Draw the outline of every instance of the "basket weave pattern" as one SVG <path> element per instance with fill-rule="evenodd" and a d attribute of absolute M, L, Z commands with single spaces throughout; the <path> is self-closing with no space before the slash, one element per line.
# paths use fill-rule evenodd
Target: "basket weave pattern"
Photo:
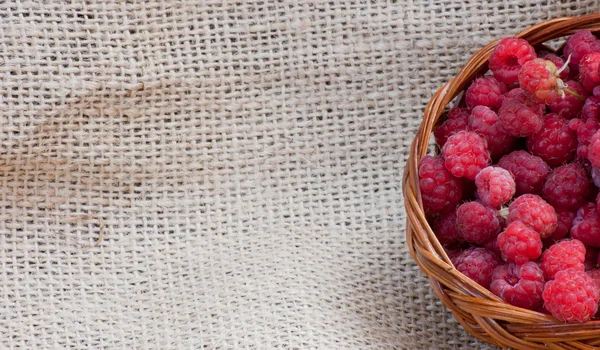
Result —
<path fill-rule="evenodd" d="M 418 162 L 428 151 L 429 139 L 433 128 L 449 103 L 477 77 L 487 70 L 487 61 L 498 41 L 490 43 L 475 54 L 455 77 L 436 92 L 425 109 L 423 120 L 411 146 L 410 155 L 405 168 L 403 183 L 403 190 L 407 214 L 407 228 L 406 232 L 409 251 L 423 272 L 429 277 L 434 292 L 451 311 L 466 330 L 475 336 L 492 344 L 519 349 L 593 349 L 600 346 L 600 321 L 593 321 L 583 324 L 565 324 L 548 315 L 512 306 L 457 271 L 453 266 L 426 220 L 422 206 L 418 181 Z M 600 13 L 574 18 L 568 17 L 553 19 L 531 27 L 514 36 L 528 40 L 534 46 L 552 39 L 568 36 L 578 30 L 587 29 L 593 31 L 600 31 Z"/>

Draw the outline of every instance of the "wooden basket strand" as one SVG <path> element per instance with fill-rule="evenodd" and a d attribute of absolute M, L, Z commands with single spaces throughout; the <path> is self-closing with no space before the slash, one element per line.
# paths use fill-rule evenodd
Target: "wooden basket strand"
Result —
<path fill-rule="evenodd" d="M 508 304 L 455 269 L 434 234 L 425 217 L 420 196 L 418 177 L 418 162 L 427 153 L 430 135 L 434 126 L 446 107 L 472 80 L 486 71 L 488 58 L 499 41 L 493 41 L 476 53 L 453 79 L 438 90 L 425 108 L 423 120 L 411 146 L 409 158 L 404 170 L 403 183 L 403 192 L 407 216 L 407 225 L 406 234 L 409 251 L 422 271 L 429 277 L 434 293 L 454 314 L 459 323 L 471 334 L 491 344 L 518 349 L 595 349 L 600 346 L 600 321 L 593 321 L 583 324 L 565 324 L 548 315 L 516 307 Z M 553 19 L 533 26 L 515 35 L 527 40 L 534 46 L 553 39 L 570 35 L 579 30 L 586 29 L 593 31 L 600 31 L 600 13 L 575 18 L 569 17 Z"/>

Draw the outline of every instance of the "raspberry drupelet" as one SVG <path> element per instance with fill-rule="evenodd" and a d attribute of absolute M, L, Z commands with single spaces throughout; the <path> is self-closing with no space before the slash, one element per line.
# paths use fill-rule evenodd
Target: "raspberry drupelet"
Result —
<path fill-rule="evenodd" d="M 469 87 L 466 92 L 465 101 L 468 107 L 472 109 L 477 106 L 485 106 L 490 108 L 496 110 L 500 107 L 505 93 L 507 92 L 507 88 L 505 84 L 498 81 L 492 76 L 484 76 L 475 80 Z"/>
<path fill-rule="evenodd" d="M 489 288 L 491 282 L 494 269 L 501 264 L 500 259 L 492 252 L 480 247 L 472 247 L 465 250 L 453 259 L 452 261 L 456 269 L 485 288 Z"/>
<path fill-rule="evenodd" d="M 561 321 L 572 322 L 587 322 L 597 312 L 600 295 L 595 283 L 589 275 L 582 271 L 571 269 L 567 269 L 557 273 L 554 280 L 546 282 L 542 296 L 544 303 L 544 307 L 556 318 Z"/>
<path fill-rule="evenodd" d="M 483 244 L 496 237 L 500 230 L 500 221 L 495 210 L 489 208 L 478 202 L 468 202 L 460 205 L 456 212 L 456 224 L 462 240 L 470 243 Z"/>
<path fill-rule="evenodd" d="M 463 190 L 463 182 L 459 179 L 454 177 L 445 167 L 443 158 L 439 156 L 434 157 L 427 155 L 421 159 L 419 166 L 419 185 L 425 211 L 436 213 L 449 211 L 456 207 L 462 198 Z"/>
<path fill-rule="evenodd" d="M 470 180 L 474 180 L 478 172 L 489 164 L 491 160 L 486 140 L 476 133 L 468 131 L 460 131 L 450 136 L 442 149 L 442 154 L 445 160 L 445 165 L 452 175 L 459 178 L 463 177 Z"/>
<path fill-rule="evenodd" d="M 542 304 L 542 294 L 545 283 L 543 272 L 539 266 L 534 262 L 527 262 L 521 265 L 510 263 L 499 266 L 494 270 L 490 287 L 490 291 L 512 305 L 532 310 L 537 310 L 541 308 Z"/>
<path fill-rule="evenodd" d="M 521 66 L 527 62 L 536 58 L 536 54 L 534 48 L 525 40 L 512 37 L 508 37 L 501 40 L 500 41 L 490 56 L 489 61 L 489 68 L 497 80 L 506 84 L 515 84 L 518 80 L 518 74 Z"/>
<path fill-rule="evenodd" d="M 515 182 L 510 172 L 500 167 L 490 166 L 481 170 L 477 175 L 475 179 L 475 183 L 477 187 L 477 193 L 478 197 L 483 204 L 489 207 L 498 209 L 512 198 L 515 192 Z"/>
<path fill-rule="evenodd" d="M 538 156 L 544 160 L 550 166 L 558 166 L 573 159 L 575 155 L 578 143 L 576 132 L 569 128 L 567 120 L 555 114 L 547 115 L 542 128 L 539 132 L 531 136 L 527 140 L 527 147 L 531 154 Z"/>
<path fill-rule="evenodd" d="M 498 162 L 498 166 L 499 166 L 509 171 L 515 177 L 516 190 L 516 194 L 523 194 L 528 193 L 541 194 L 542 188 L 546 177 L 550 171 L 550 167 L 540 158 L 522 150 L 514 151 L 502 157 Z"/>

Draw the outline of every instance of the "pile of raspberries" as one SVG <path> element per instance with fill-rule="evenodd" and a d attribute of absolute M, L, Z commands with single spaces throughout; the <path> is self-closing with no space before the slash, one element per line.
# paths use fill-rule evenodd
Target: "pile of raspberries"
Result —
<path fill-rule="evenodd" d="M 433 131 L 440 155 L 422 157 L 419 166 L 419 185 L 424 210 L 429 223 L 456 269 L 507 302 L 515 306 L 551 314 L 558 320 L 568 322 L 584 322 L 596 317 L 600 295 L 600 61 L 600 41 L 590 31 L 579 31 L 571 36 L 559 50 L 553 50 L 543 45 L 534 48 L 525 40 L 512 37 L 501 39 L 489 59 L 489 72 L 473 81 L 454 107 L 450 109 Z"/>

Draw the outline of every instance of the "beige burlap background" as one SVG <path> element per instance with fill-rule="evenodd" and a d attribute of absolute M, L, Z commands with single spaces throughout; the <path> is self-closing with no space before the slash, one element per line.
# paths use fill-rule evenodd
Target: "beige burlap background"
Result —
<path fill-rule="evenodd" d="M 487 348 L 464 331 L 431 293 L 428 282 L 405 249 L 405 217 L 401 191 L 401 175 L 409 146 L 428 98 L 483 44 L 550 17 L 598 11 L 599 1 L 550 2 L 510 0 L 467 4 L 460 1 L 396 1 L 364 2 L 291 0 L 273 1 L 145 1 L 35 2 L 17 0 L 0 3 L 0 348 L 205 349 L 416 349 Z"/>

